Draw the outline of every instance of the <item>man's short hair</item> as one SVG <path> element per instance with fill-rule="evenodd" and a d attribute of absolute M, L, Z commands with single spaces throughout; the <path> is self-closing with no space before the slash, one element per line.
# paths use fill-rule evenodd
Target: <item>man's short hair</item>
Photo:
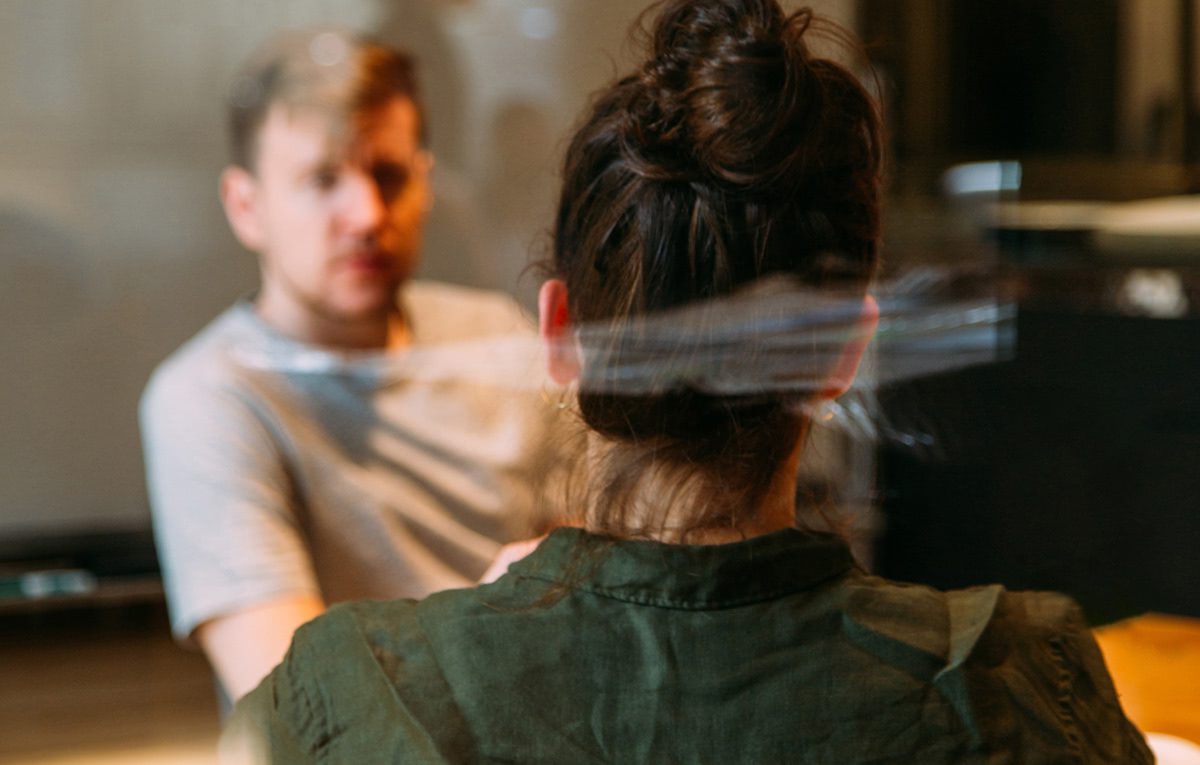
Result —
<path fill-rule="evenodd" d="M 327 118 L 333 133 L 341 132 L 354 118 L 369 114 L 396 97 L 408 98 L 416 106 L 420 119 L 421 141 L 425 139 L 426 121 L 419 97 L 413 59 L 405 53 L 380 42 L 337 29 L 319 29 L 289 33 L 270 41 L 250 58 L 235 80 L 229 99 L 230 130 L 232 162 L 252 171 L 256 160 L 259 133 L 272 107 L 278 104 L 293 112 L 312 112 Z"/>

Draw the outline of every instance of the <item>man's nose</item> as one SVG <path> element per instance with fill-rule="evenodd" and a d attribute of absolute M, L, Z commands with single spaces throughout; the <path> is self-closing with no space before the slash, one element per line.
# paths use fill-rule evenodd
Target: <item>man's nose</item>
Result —
<path fill-rule="evenodd" d="M 368 232 L 377 229 L 382 223 L 386 215 L 386 204 L 379 186 L 375 179 L 369 174 L 361 171 L 348 172 L 344 180 L 341 207 L 341 216 L 344 226 L 352 232 Z"/>

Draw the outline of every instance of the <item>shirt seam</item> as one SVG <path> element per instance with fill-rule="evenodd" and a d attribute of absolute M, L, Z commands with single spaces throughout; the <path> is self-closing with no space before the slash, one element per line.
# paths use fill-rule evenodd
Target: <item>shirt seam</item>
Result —
<path fill-rule="evenodd" d="M 1057 692 L 1056 697 L 1056 711 L 1062 725 L 1070 754 L 1075 761 L 1083 763 L 1083 753 L 1082 738 L 1073 713 L 1075 702 L 1071 689 L 1072 677 L 1066 658 L 1066 651 L 1063 638 L 1056 635 L 1048 638 L 1050 654 L 1056 666 L 1055 683 Z"/>
<path fill-rule="evenodd" d="M 821 577 L 768 590 L 760 590 L 751 595 L 735 598 L 706 601 L 691 601 L 662 597 L 656 597 L 632 594 L 613 588 L 600 587 L 593 585 L 579 586 L 578 590 L 619 601 L 648 606 L 679 610 L 698 611 L 731 608 L 767 601 L 791 594 L 796 594 L 816 587 L 846 575 L 848 567 Z M 557 578 L 526 573 L 524 577 L 553 584 L 563 584 Z"/>

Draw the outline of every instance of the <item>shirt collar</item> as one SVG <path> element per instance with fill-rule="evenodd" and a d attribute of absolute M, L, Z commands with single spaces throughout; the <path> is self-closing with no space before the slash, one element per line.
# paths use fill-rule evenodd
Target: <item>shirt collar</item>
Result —
<path fill-rule="evenodd" d="M 729 607 L 761 601 L 804 590 L 845 574 L 854 564 L 845 541 L 830 534 L 788 529 L 734 543 L 715 545 L 680 545 L 646 541 L 615 540 L 574 528 L 561 528 L 554 531 L 533 554 L 512 567 L 511 573 L 619 600 L 669 608 L 694 609 Z"/>

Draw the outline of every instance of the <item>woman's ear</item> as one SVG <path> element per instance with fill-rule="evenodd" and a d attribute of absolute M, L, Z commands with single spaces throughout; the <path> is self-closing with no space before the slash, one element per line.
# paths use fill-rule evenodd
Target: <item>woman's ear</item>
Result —
<path fill-rule="evenodd" d="M 835 399 L 848 391 L 852 384 L 866 350 L 875 333 L 879 320 L 880 313 L 878 304 L 872 295 L 868 294 L 864 296 L 861 316 L 856 325 L 853 337 L 843 348 L 821 394 L 822 399 Z"/>
<path fill-rule="evenodd" d="M 265 235 L 259 217 L 259 190 L 258 181 L 250 171 L 237 165 L 230 165 L 221 173 L 219 192 L 222 205 L 230 226 L 239 242 L 247 249 L 255 253 L 261 253 L 266 247 Z"/>
<path fill-rule="evenodd" d="M 548 279 L 539 290 L 539 333 L 546 351 L 548 375 L 557 383 L 565 385 L 577 380 L 581 371 L 580 352 L 569 312 L 567 287 L 561 279 Z"/>

